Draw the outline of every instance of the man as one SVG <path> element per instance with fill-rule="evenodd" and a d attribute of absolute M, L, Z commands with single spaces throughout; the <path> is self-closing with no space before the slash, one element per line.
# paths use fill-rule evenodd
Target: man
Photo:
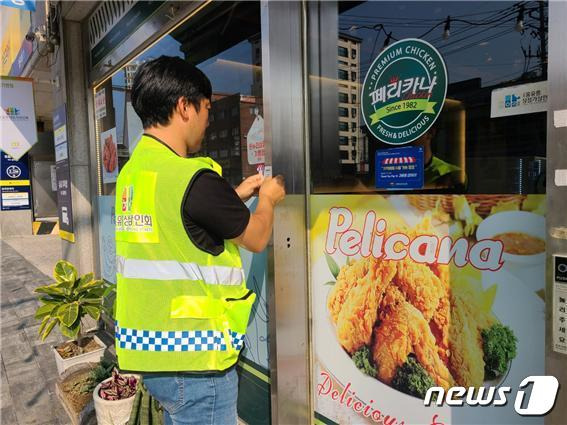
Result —
<path fill-rule="evenodd" d="M 147 389 L 164 407 L 166 424 L 235 424 L 237 420 L 236 403 L 238 382 L 235 369 L 255 295 L 246 288 L 238 246 L 258 253 L 265 248 L 271 235 L 274 207 L 286 196 L 282 177 L 271 178 L 258 175 L 248 178 L 234 190 L 221 176 L 220 166 L 209 158 L 186 158 L 199 150 L 207 128 L 212 90 L 210 82 L 200 70 L 179 58 L 162 56 L 141 66 L 133 80 L 132 105 L 142 121 L 145 132 L 118 178 L 116 190 L 117 288 L 116 321 L 116 352 L 121 369 L 142 372 Z M 244 203 L 259 187 L 259 199 L 256 211 L 251 215 Z"/>
<path fill-rule="evenodd" d="M 451 188 L 454 190 L 458 188 L 464 189 L 464 185 L 461 181 L 461 168 L 441 159 L 435 155 L 432 148 L 433 142 L 439 130 L 439 125 L 437 121 L 428 131 L 412 143 L 413 146 L 419 146 L 423 147 L 424 153 L 424 188 L 428 189 L 445 188 Z"/>

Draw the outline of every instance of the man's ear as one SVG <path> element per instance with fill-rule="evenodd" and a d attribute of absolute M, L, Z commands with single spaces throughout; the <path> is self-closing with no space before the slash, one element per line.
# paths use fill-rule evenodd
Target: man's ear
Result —
<path fill-rule="evenodd" d="M 185 97 L 181 96 L 177 101 L 176 107 L 175 108 L 176 110 L 180 115 L 183 119 L 189 119 L 189 105 Z"/>

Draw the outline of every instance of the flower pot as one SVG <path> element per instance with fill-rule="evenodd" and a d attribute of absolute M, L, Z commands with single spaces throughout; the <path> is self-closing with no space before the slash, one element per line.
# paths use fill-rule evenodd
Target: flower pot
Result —
<path fill-rule="evenodd" d="M 93 335 L 94 340 L 101 348 L 76 356 L 64 359 L 60 355 L 54 347 L 52 349 L 54 353 L 58 372 L 61 376 L 64 372 L 64 371 L 72 366 L 83 363 L 97 363 L 102 357 L 106 348 L 106 346 L 98 337 Z"/>
<path fill-rule="evenodd" d="M 98 384 L 94 390 L 93 395 L 94 404 L 97 422 L 98 425 L 125 425 L 129 420 L 135 398 L 135 394 L 128 398 L 120 400 L 104 400 L 98 394 L 103 383 L 112 380 L 114 377 L 110 377 Z M 135 376 L 139 382 L 140 376 L 133 374 L 121 374 L 124 376 Z"/>

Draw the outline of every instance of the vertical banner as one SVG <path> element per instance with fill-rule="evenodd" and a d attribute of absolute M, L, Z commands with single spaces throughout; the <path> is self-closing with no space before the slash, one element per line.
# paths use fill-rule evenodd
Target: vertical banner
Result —
<path fill-rule="evenodd" d="M 268 322 L 269 322 L 267 285 L 267 251 L 255 254 L 241 248 L 240 252 L 243 266 L 245 272 L 247 287 L 256 293 L 256 300 L 253 306 L 245 340 L 245 346 L 240 357 L 238 365 L 239 377 L 238 412 L 240 418 L 250 425 L 269 425 L 271 421 L 270 379 Z M 252 212 L 257 208 L 258 198 L 253 196 L 246 204 Z"/>
<path fill-rule="evenodd" d="M 15 210 L 24 210 L 31 209 L 31 192 L 28 163 L 28 156 L 27 154 L 20 158 L 20 160 L 16 160 L 4 152 L 0 152 L 1 156 L 1 180 L 0 184 L 1 192 L 0 206 L 2 211 Z"/>
<path fill-rule="evenodd" d="M 55 109 L 53 119 L 56 165 L 57 195 L 60 234 L 61 238 L 71 242 L 75 242 L 73 227 L 72 199 L 70 170 L 68 152 L 68 145 L 66 123 L 66 106 L 63 104 Z"/>
<path fill-rule="evenodd" d="M 1 144 L 0 148 L 14 159 L 18 160 L 36 144 L 38 139 L 34 105 L 33 86 L 33 79 L 0 76 L 1 83 L 0 112 L 0 136 Z"/>
<path fill-rule="evenodd" d="M 99 248 L 101 271 L 101 277 L 107 281 L 116 284 L 116 263 L 115 220 L 115 196 L 97 196 L 98 205 L 99 225 Z"/>
<path fill-rule="evenodd" d="M 521 416 L 523 404 L 515 402 L 524 395 L 519 386 L 527 376 L 544 375 L 545 333 L 545 195 L 463 195 L 329 196 L 311 196 L 311 256 L 314 371 L 313 380 L 316 424 L 355 424 L 543 424 L 542 416 Z M 462 400 L 461 406 L 446 405 L 447 390 L 462 386 L 455 398 Z M 425 402 L 433 393 L 432 402 Z"/>
<path fill-rule="evenodd" d="M 115 183 L 117 179 L 119 170 L 118 167 L 117 140 L 116 131 L 116 127 L 115 127 L 107 131 L 100 133 L 100 140 L 103 163 L 102 166 L 102 173 L 103 183 Z"/>

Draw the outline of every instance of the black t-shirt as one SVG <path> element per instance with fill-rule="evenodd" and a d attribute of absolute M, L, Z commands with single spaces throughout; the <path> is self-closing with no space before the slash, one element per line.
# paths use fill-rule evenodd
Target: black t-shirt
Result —
<path fill-rule="evenodd" d="M 205 169 L 194 175 L 186 190 L 181 211 L 183 223 L 188 236 L 199 249 L 216 256 L 224 251 L 224 240 L 232 239 L 241 235 L 247 227 L 250 217 L 250 213 L 248 209 L 228 182 L 214 171 Z M 168 145 L 153 135 L 144 134 L 165 146 L 177 155 Z"/>
<path fill-rule="evenodd" d="M 232 239 L 241 235 L 247 227 L 250 217 L 250 213 L 248 209 L 228 182 L 212 170 L 204 170 L 198 173 L 189 184 L 183 203 L 182 214 L 183 222 L 188 235 L 192 242 L 200 249 L 214 255 L 218 255 L 224 251 L 224 240 Z"/>

